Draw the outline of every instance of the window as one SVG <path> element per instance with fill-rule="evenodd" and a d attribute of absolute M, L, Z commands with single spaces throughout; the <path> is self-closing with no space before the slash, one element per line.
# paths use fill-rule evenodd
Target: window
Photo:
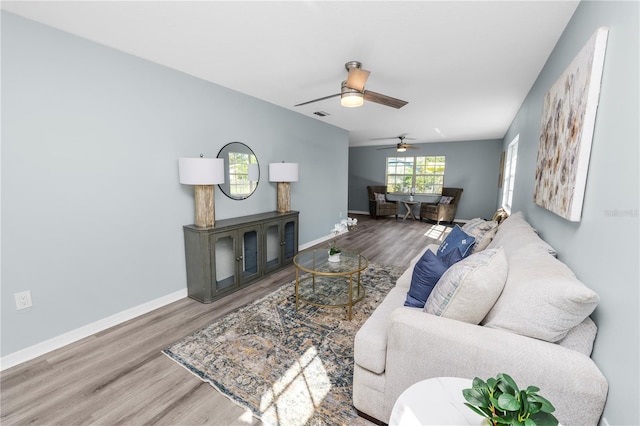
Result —
<path fill-rule="evenodd" d="M 386 178 L 387 192 L 392 193 L 435 194 L 442 194 L 442 189 L 444 184 L 445 162 L 445 156 L 422 156 L 418 157 L 387 157 L 386 172 Z"/>
<path fill-rule="evenodd" d="M 517 153 L 518 149 L 519 135 L 517 135 L 508 147 L 504 173 L 504 179 L 502 203 L 502 206 L 510 215 L 512 206 L 514 185 L 517 161 Z"/>

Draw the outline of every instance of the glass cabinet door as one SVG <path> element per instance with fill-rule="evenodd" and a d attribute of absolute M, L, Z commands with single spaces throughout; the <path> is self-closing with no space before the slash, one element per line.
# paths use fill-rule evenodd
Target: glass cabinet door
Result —
<path fill-rule="evenodd" d="M 284 251 L 284 261 L 287 262 L 292 260 L 295 255 L 297 251 L 298 243 L 298 237 L 296 231 L 297 228 L 296 223 L 296 219 L 292 219 L 284 221 L 284 231 L 282 243 Z"/>
<path fill-rule="evenodd" d="M 271 222 L 266 225 L 264 238 L 265 238 L 266 269 L 268 271 L 278 267 L 282 264 L 282 250 L 280 234 L 281 234 L 280 227 L 280 221 L 274 221 L 276 222 Z"/>
<path fill-rule="evenodd" d="M 215 273 L 213 291 L 213 295 L 234 289 L 238 286 L 236 252 L 237 236 L 237 232 L 216 234 L 212 236 L 213 251 L 212 249 L 213 258 L 212 261 L 215 266 Z"/>
<path fill-rule="evenodd" d="M 291 261 L 297 252 L 298 246 L 297 218 L 291 218 L 271 221 L 265 224 L 265 231 L 266 271 L 268 272 L 276 269 Z"/>
<path fill-rule="evenodd" d="M 239 260 L 241 275 L 241 281 L 247 281 L 257 276 L 261 275 L 261 251 L 259 238 L 260 236 L 259 230 L 261 226 L 257 226 L 251 229 L 243 229 L 240 236 L 242 243 L 241 256 Z"/>

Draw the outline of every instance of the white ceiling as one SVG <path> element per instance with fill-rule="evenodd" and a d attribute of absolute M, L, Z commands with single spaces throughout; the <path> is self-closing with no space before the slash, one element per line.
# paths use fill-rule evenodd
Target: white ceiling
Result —
<path fill-rule="evenodd" d="M 258 98 L 348 130 L 350 146 L 393 145 L 395 140 L 371 140 L 404 134 L 421 142 L 432 142 L 502 138 L 577 6 L 578 1 L 334 1 L 308 1 L 138 1 L 119 2 L 113 1 L 2 1 L 2 9 Z M 365 88 L 407 101 L 408 105 L 398 110 L 370 102 L 359 108 L 348 109 L 339 106 L 339 97 L 299 107 L 292 105 L 340 92 L 340 84 L 346 77 L 345 62 L 358 59 L 371 74 Z M 331 114 L 321 118 L 312 113 L 321 110 Z"/>

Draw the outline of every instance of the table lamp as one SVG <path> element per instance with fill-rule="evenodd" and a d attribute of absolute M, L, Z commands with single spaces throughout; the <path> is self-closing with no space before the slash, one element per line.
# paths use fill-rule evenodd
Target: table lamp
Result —
<path fill-rule="evenodd" d="M 194 186 L 195 216 L 195 226 L 198 228 L 207 228 L 214 227 L 215 221 L 214 191 L 215 185 L 224 183 L 224 160 L 216 158 L 204 158 L 201 154 L 201 158 L 179 158 L 179 173 L 180 183 Z"/>
<path fill-rule="evenodd" d="M 294 182 L 298 181 L 298 164 L 281 162 L 282 163 L 269 163 L 269 182 L 277 182 L 277 212 L 282 213 L 290 212 L 290 182 Z"/>

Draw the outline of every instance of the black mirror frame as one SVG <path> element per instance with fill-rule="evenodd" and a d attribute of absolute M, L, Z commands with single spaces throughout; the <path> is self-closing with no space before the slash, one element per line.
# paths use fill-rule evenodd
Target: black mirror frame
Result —
<path fill-rule="evenodd" d="M 225 183 L 217 185 L 228 198 L 235 200 L 244 200 L 254 194 L 259 184 L 260 174 L 259 162 L 256 155 L 250 147 L 242 142 L 234 141 L 223 146 L 218 153 L 217 158 L 224 158 L 225 178 Z M 255 181 L 255 186 L 250 194 L 240 196 L 231 194 L 230 187 L 229 167 L 228 152 L 238 152 L 250 154 L 256 159 L 256 163 L 258 166 L 258 180 Z M 230 150 L 234 146 L 239 146 L 240 148 L 233 151 Z"/>

